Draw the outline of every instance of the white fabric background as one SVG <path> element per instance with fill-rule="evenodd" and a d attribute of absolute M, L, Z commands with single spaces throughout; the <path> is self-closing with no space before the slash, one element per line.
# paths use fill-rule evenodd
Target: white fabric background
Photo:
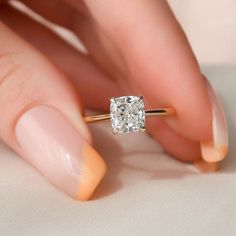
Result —
<path fill-rule="evenodd" d="M 223 163 L 221 172 L 211 174 L 200 174 L 190 165 L 180 163 L 165 154 L 159 146 L 145 134 L 125 135 L 113 136 L 105 124 L 93 125 L 93 130 L 96 147 L 107 161 L 109 169 L 108 174 L 96 193 L 92 201 L 80 203 L 72 200 L 49 184 L 46 180 L 24 162 L 3 144 L 0 147 L 0 235 L 8 236 L 21 235 L 27 236 L 60 235 L 161 235 L 197 235 L 236 235 L 236 150 L 235 146 L 236 116 L 235 96 L 236 80 L 236 50 L 235 46 L 236 38 L 236 2 L 232 0 L 221 1 L 217 0 L 199 1 L 189 0 L 175 1 L 170 2 L 177 16 L 187 33 L 196 54 L 202 65 L 203 70 L 210 79 L 222 98 L 228 116 L 230 136 L 230 153 L 228 157 Z"/>

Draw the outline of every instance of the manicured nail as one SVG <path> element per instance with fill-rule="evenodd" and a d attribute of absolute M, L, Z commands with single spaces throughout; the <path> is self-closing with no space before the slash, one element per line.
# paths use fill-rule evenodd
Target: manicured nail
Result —
<path fill-rule="evenodd" d="M 205 160 L 201 159 L 199 160 L 198 160 L 194 162 L 194 166 L 201 172 L 206 173 L 210 173 L 215 172 L 219 170 L 220 166 L 218 162 L 206 162 Z"/>
<path fill-rule="evenodd" d="M 220 161 L 226 157 L 228 150 L 228 134 L 227 123 L 222 106 L 219 99 L 213 90 L 213 89 L 208 81 L 207 84 L 208 88 L 208 92 L 211 104 L 212 110 L 212 133 L 213 131 L 212 137 L 213 139 L 209 141 L 203 142 L 201 142 L 201 149 L 202 157 L 205 161 L 210 162 L 216 162 Z"/>
<path fill-rule="evenodd" d="M 100 156 L 82 137 L 77 131 L 61 113 L 52 107 L 42 105 L 26 111 L 19 119 L 16 125 L 15 132 L 17 140 L 20 146 L 23 157 L 41 172 L 53 184 L 73 198 L 80 200 L 87 200 L 91 195 L 105 174 L 106 170 L 106 165 Z"/>

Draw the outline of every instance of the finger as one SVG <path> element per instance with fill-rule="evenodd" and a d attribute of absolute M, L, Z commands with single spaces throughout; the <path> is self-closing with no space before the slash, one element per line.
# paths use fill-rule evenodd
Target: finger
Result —
<path fill-rule="evenodd" d="M 114 18 L 112 15 L 112 19 L 108 22 L 103 23 L 101 19 L 105 19 L 105 22 L 110 17 L 111 17 L 107 11 L 103 14 L 103 11 L 99 8 L 94 7 L 96 9 L 94 13 L 92 10 L 92 15 L 95 15 L 95 17 L 99 22 L 97 29 L 100 26 L 102 26 L 102 31 L 105 31 L 109 38 L 117 40 L 117 43 L 118 47 L 120 42 L 120 46 L 121 50 L 123 48 L 125 49 L 128 45 L 126 41 L 128 40 L 128 43 L 132 44 L 134 39 L 137 43 L 132 46 L 137 45 L 137 48 L 143 49 L 145 45 L 143 45 L 142 39 L 146 36 L 145 31 L 140 37 L 132 37 L 137 33 L 135 32 L 142 33 L 138 24 L 137 24 L 135 28 L 135 24 L 132 24 L 132 19 L 135 19 L 135 15 L 134 18 L 131 12 L 131 14 L 127 14 L 126 15 L 125 19 L 120 17 L 120 19 L 124 21 L 119 21 L 119 17 L 119 16 Z M 174 36 L 178 33 L 180 35 L 179 40 L 165 40 L 167 41 L 166 45 L 165 42 L 163 43 L 163 37 L 158 40 L 157 42 L 162 42 L 162 43 L 159 48 L 161 48 L 164 44 L 164 46 L 167 45 L 167 50 L 168 48 L 168 44 L 172 42 L 172 45 L 176 43 L 173 41 L 180 42 L 179 47 L 175 48 L 178 50 L 173 50 L 173 52 L 178 52 L 178 51 L 189 56 L 190 60 L 190 64 L 195 65 L 195 67 L 196 70 L 196 67 L 198 72 L 197 74 L 195 69 L 194 75 L 199 74 L 199 72 L 198 67 L 196 63 L 193 55 L 189 49 L 186 39 L 183 34 L 180 28 L 173 17 L 170 10 L 169 10 L 167 5 L 160 2 L 158 2 L 159 6 L 159 10 L 161 14 L 157 14 L 156 10 L 157 8 L 156 7 L 152 8 L 156 11 L 149 11 L 144 10 L 144 12 L 148 13 L 147 15 L 154 15 L 149 13 L 152 12 L 156 13 L 157 16 L 159 16 L 160 22 L 158 22 L 152 21 L 156 23 L 155 28 L 153 31 L 154 33 L 157 25 L 162 26 L 160 29 L 160 37 L 164 32 L 168 36 Z M 203 142 L 201 146 L 202 146 L 202 153 L 205 159 L 209 160 L 210 159 L 214 159 L 216 160 L 224 158 L 226 152 L 224 151 L 225 152 L 221 151 L 227 149 L 227 145 L 224 145 L 227 143 L 225 138 L 225 140 L 222 145 L 220 145 L 222 147 L 222 146 L 225 148 L 220 148 L 219 149 L 219 145 L 216 146 L 218 146 L 217 151 L 215 147 L 215 145 L 212 145 L 212 141 L 207 141 L 208 145 L 203 145 L 207 142 Z M 90 35 L 91 35 L 91 29 L 90 31 L 86 30 L 82 30 L 82 36 L 86 39 L 85 43 L 88 48 L 93 52 L 100 55 L 101 48 L 97 47 L 98 46 L 96 43 L 95 50 L 93 45 L 91 45 L 91 42 L 87 42 L 92 40 L 87 36 Z M 151 39 L 151 41 L 155 41 L 152 39 L 158 39 L 158 37 L 153 37 L 152 31 L 152 27 L 146 27 L 146 25 L 146 22 L 148 26 L 151 26 L 155 24 L 150 24 L 152 20 L 148 21 L 146 21 L 143 17 L 139 17 L 140 22 L 135 20 L 135 22 L 139 22 L 140 24 L 144 25 L 145 25 L 145 27 L 142 27 L 142 30 L 147 29 L 145 28 L 150 29 L 151 34 L 148 34 L 149 39 Z M 49 19 L 53 19 L 56 23 L 59 22 L 56 18 L 55 15 L 57 14 L 52 14 L 51 16 L 47 16 L 47 15 L 44 11 L 45 8 L 42 7 L 43 3 L 41 4 L 42 3 L 38 4 L 31 4 L 32 7 L 45 16 L 46 15 Z M 190 129 L 186 128 L 182 130 L 184 131 L 179 133 L 179 143 L 181 139 L 182 141 L 182 137 L 185 137 L 187 133 L 187 139 L 190 132 L 190 136 L 195 135 L 195 133 L 200 129 L 194 129 L 193 133 L 192 131 L 194 127 Z M 146 68 L 142 69 L 144 70 L 147 68 L 145 62 L 146 60 L 146 63 L 152 64 L 154 63 L 149 63 L 149 58 L 148 52 L 150 51 L 151 53 L 153 45 L 152 43 L 147 43 L 148 46 L 149 44 L 151 48 L 146 54 L 144 53 L 140 53 L 142 56 L 145 54 L 144 61 L 144 64 L 141 59 L 141 64 L 145 65 L 146 66 L 144 66 L 140 68 L 146 67 Z M 86 7 L 83 6 L 83 3 L 82 5 L 68 0 L 67 2 L 69 3 L 75 8 L 80 11 L 86 12 Z M 115 10 L 119 9 L 119 7 L 122 7 L 122 3 L 121 5 L 119 1 L 119 6 L 115 7 L 117 6 L 114 3 L 113 6 L 108 6 L 109 4 L 110 3 L 106 3 L 103 5 L 99 7 L 102 7 L 104 11 L 104 7 L 108 7 L 110 9 L 115 8 L 117 8 Z M 183 157 L 182 159 L 186 159 L 184 156 L 185 156 L 185 152 L 186 148 L 189 149 L 189 146 L 185 147 L 186 142 L 183 142 L 181 146 L 183 151 Z M 165 20 L 163 16 L 164 16 L 167 15 L 169 20 L 167 25 L 167 31 L 165 31 L 165 27 L 164 28 L 165 24 L 157 24 L 160 23 L 165 23 Z M 139 66 L 137 71 L 136 66 L 136 65 L 132 63 L 132 58 L 130 63 L 136 72 L 142 75 L 142 73 L 140 73 Z M 174 149 L 175 151 L 175 146 L 170 143 L 167 150 L 172 153 Z M 216 150 L 215 154 L 213 155 L 213 158 L 211 158 L 213 152 L 207 152 L 207 155 L 204 151 L 207 146 L 208 151 L 210 147 L 212 151 L 213 150 Z M 150 1 L 147 1 L 144 3 L 150 6 L 153 6 L 158 3 L 154 3 Z M 98 3 L 91 1 L 88 6 L 89 6 L 90 10 L 93 8 L 92 4 L 93 5 L 95 5 Z M 139 9 L 141 8 L 132 7 L 128 7 L 128 8 L 124 10 L 129 13 L 130 9 Z M 173 137 L 177 138 L 178 134 L 178 131 L 177 133 L 175 129 L 172 133 Z M 117 30 L 112 30 L 117 28 L 118 29 L 124 30 L 122 35 L 122 33 L 120 33 L 116 34 Z M 139 92 L 140 91 L 140 87 L 146 87 L 144 86 L 134 86 L 134 83 L 132 83 L 133 87 L 139 88 Z M 160 135 L 158 135 L 158 140 L 162 143 L 162 141 L 164 138 L 162 139 Z M 174 155 L 178 157 L 181 156 L 181 152 L 179 152 Z M 191 160 L 192 160 L 193 156 L 198 156 L 193 154 L 187 159 Z M 161 6 L 162 4 L 166 9 L 166 5 L 167 7 L 167 11 L 163 10 Z M 161 50 L 160 49 L 161 55 L 165 55 L 165 54 L 164 50 Z M 184 64 L 180 56 L 182 63 L 178 63 L 176 64 L 177 66 L 183 64 Z M 75 22 L 79 23 L 76 19 L 76 17 L 72 17 L 74 21 Z M 126 37 L 126 30 L 128 31 L 127 35 L 131 35 L 130 37 L 124 38 Z M 204 120 L 207 120 L 207 116 L 204 112 Z M 117 58 L 114 58 L 114 52 L 113 54 L 113 58 L 115 62 L 117 62 Z M 146 97 L 151 97 L 149 96 L 150 94 L 149 89 L 148 88 L 148 93 Z M 152 128 L 151 131 L 154 132 L 159 132 Z M 78 27 L 84 29 L 89 27 L 83 27 L 83 24 L 82 27 Z M 160 100 L 159 104 L 164 104 L 165 102 L 162 103 L 161 100 Z M 112 68 L 109 63 L 105 62 L 110 66 L 107 67 Z M 77 31 L 81 32 L 80 28 L 79 30 L 77 26 Z M 167 92 L 166 94 L 170 94 L 171 90 Z M 157 104 L 159 102 L 155 102 L 155 106 L 159 105 Z M 182 50 L 182 48 L 187 48 L 187 50 Z M 95 59 L 96 59 L 97 56 L 98 58 L 99 59 L 99 56 L 95 55 Z M 129 59 L 129 54 L 127 57 L 127 62 Z M 131 78 L 135 78 L 137 76 L 131 76 Z M 198 119 L 197 124 L 201 123 Z M 158 93 L 157 95 L 158 99 L 160 99 Z M 181 121 L 184 119 L 179 119 L 177 121 Z M 174 59 L 177 58 L 178 60 L 178 55 L 177 57 L 173 57 Z M 165 89 L 161 92 L 165 93 Z M 191 93 L 190 96 L 190 101 L 192 100 L 191 97 Z M 188 108 L 187 107 L 186 112 L 190 109 Z M 211 126 L 209 129 L 211 134 Z M 153 17 L 148 17 L 153 20 Z M 210 121 L 210 124 L 213 119 L 213 117 Z M 222 137 L 226 136 L 223 133 Z M 195 140 L 199 138 L 195 137 L 194 136 Z M 214 158 L 215 155 L 219 157 L 215 158 Z M 129 2 L 129 4 L 134 4 L 131 2 Z M 140 47 L 139 47 L 138 43 L 140 42 Z M 134 52 L 134 57 L 136 57 L 136 55 Z M 119 65 L 122 63 L 117 63 L 115 63 Z M 185 91 L 182 89 L 180 89 L 180 91 Z M 159 61 L 161 61 L 162 57 L 158 57 L 161 58 Z M 209 153 L 211 153 L 210 157 L 209 158 Z M 142 9 L 146 9 L 144 6 Z M 140 12 L 140 16 L 143 16 Z M 72 25 L 76 25 L 73 22 Z M 125 55 L 130 53 L 124 53 Z M 167 57 L 169 54 L 171 53 L 167 53 Z M 101 60 L 97 60 L 100 63 Z M 186 74 L 190 74 L 191 76 L 191 73 L 186 73 Z M 178 89 L 178 86 L 176 86 L 176 89 Z M 194 126 L 194 120 L 193 122 L 192 121 L 193 125 Z M 157 135 L 152 135 L 156 137 L 157 137 Z M 180 87 L 182 87 L 181 84 L 180 82 Z M 143 90 L 140 92 L 144 93 Z M 101 13 L 103 15 L 100 17 Z M 87 35 L 83 35 L 83 34 L 89 34 Z M 169 66 L 168 64 L 166 67 L 169 69 L 167 66 Z M 194 68 L 194 66 L 189 68 Z M 156 52 L 157 50 L 152 51 Z M 152 86 L 155 87 L 155 84 Z M 202 132 L 202 129 L 199 130 Z M 205 136 L 206 140 L 208 139 Z M 191 142 L 195 142 L 196 141 L 191 141 Z M 41 7 L 39 6 L 37 5 L 41 5 Z M 135 10 L 135 14 L 137 13 Z M 171 34 L 172 32 L 173 30 L 173 34 Z M 112 69 L 112 71 L 116 71 L 114 70 Z M 187 70 L 189 71 L 191 72 L 191 70 Z M 170 121 L 171 123 L 174 121 Z M 223 127 L 226 125 L 222 125 Z M 152 62 L 155 61 L 154 59 Z M 202 108 L 201 111 L 203 112 Z M 26 2 L 30 2 L 30 0 L 29 1 Z M 143 21 L 144 24 L 141 21 Z M 121 25 L 121 27 L 118 26 Z M 172 27 L 169 26 L 172 25 Z M 157 53 L 159 55 L 160 53 Z M 186 55 L 185 58 L 187 58 Z M 187 69 L 189 69 L 188 66 Z M 171 128 L 173 128 L 172 125 Z M 123 10 L 122 13 L 123 15 Z M 135 34 L 132 33 L 134 32 Z M 106 39 L 105 42 L 107 41 Z M 158 47 L 153 47 L 156 48 Z M 185 52 L 187 51 L 188 53 Z M 146 59 L 147 56 L 147 61 Z M 152 61 L 151 57 L 150 58 Z M 164 63 L 167 64 L 169 63 Z M 185 78 L 187 77 L 186 75 Z M 145 82 L 146 84 L 146 79 Z M 185 87 L 187 86 L 182 86 Z M 185 109 L 184 107 L 183 110 Z M 178 124 L 177 127 L 178 129 Z M 180 128 L 181 130 L 181 125 Z M 170 134 L 170 129 L 169 132 Z M 228 132 L 223 132 L 226 133 Z"/>
<path fill-rule="evenodd" d="M 218 143 L 217 148 L 214 140 L 212 108 L 208 94 L 206 84 L 202 76 L 198 65 L 184 34 L 172 13 L 168 5 L 165 1 L 117 1 L 105 1 L 101 4 L 93 0 L 85 0 L 86 3 L 91 13 L 106 34 L 120 50 L 128 66 L 129 78 L 129 82 L 136 91 L 143 94 L 152 108 L 158 106 L 170 106 L 176 108 L 176 116 L 166 119 L 168 126 L 182 136 L 191 140 L 203 143 L 207 140 L 210 145 L 219 155 L 217 156 L 213 153 L 202 153 L 204 159 L 217 161 L 224 158 L 226 152 L 220 151 Z M 220 145 L 227 149 L 227 143 L 226 139 L 220 138 Z M 149 132 L 157 132 L 153 127 Z"/>
<path fill-rule="evenodd" d="M 200 146 L 198 142 L 192 141 L 188 139 L 183 137 L 176 132 L 169 128 L 165 123 L 161 122 L 156 122 L 152 119 L 148 126 L 151 130 L 157 130 L 157 132 L 152 132 L 152 136 L 162 145 L 164 149 L 169 150 L 169 153 L 182 160 L 189 161 L 195 160 L 200 158 Z M 81 5 L 79 8 L 77 3 L 73 5 L 73 11 L 67 4 L 65 7 L 65 3 L 60 1 L 55 4 L 55 2 L 42 1 L 38 2 L 28 0 L 23 3 L 25 3 L 35 11 L 50 20 L 58 24 L 71 28 L 72 22 L 67 18 L 71 19 L 71 15 L 74 20 L 75 20 L 79 13 L 75 14 L 75 9 L 81 9 Z M 9 11 L 5 13 L 5 18 L 9 20 L 9 16 L 15 20 L 11 20 L 11 27 L 14 27 L 25 39 L 27 35 L 28 30 L 35 32 L 31 35 L 30 41 L 37 41 L 37 39 L 42 37 L 42 35 L 46 36 L 45 32 L 41 32 L 35 24 L 33 27 L 27 22 L 30 22 L 30 19 L 24 20 L 21 19 L 27 17 L 16 17 L 20 13 L 12 15 Z M 62 11 L 62 15 L 68 16 L 68 17 L 60 17 L 62 16 L 58 13 Z M 54 9 L 50 12 L 46 10 L 50 8 Z M 104 108 L 108 105 L 104 102 Z M 114 94 L 110 94 L 110 97 L 114 96 Z M 35 36 L 36 40 L 31 38 Z M 47 49 L 45 53 L 49 54 Z M 47 43 L 51 41 L 47 39 Z M 26 33 L 21 33 L 25 31 Z M 53 46 L 49 48 L 54 48 Z M 61 51 L 60 49 L 56 51 Z M 37 33 L 40 32 L 40 35 Z M 55 43 L 52 44 L 55 46 Z M 44 46 L 45 44 L 41 45 Z M 152 128 L 155 127 L 155 129 Z"/>
<path fill-rule="evenodd" d="M 114 80 L 117 76 L 121 77 L 125 77 L 121 69 L 117 70 L 116 66 L 124 68 L 126 64 L 120 60 L 120 52 L 113 48 L 113 43 L 100 32 L 99 28 L 96 24 L 89 11 L 89 10 L 83 1 L 72 1 L 68 0 L 52 1 L 44 1 L 22 0 L 22 2 L 32 9 L 32 10 L 45 18 L 51 22 L 58 24 L 69 29 L 73 32 L 78 36 L 80 41 L 82 41 L 92 59 L 109 77 L 109 78 Z M 124 89 L 123 83 L 119 83 L 123 89 Z"/>
<path fill-rule="evenodd" d="M 0 119 L 0 137 L 26 160 L 41 172 L 52 183 L 60 189 L 75 199 L 84 200 L 88 199 L 106 172 L 106 166 L 103 160 L 90 144 L 90 136 L 82 117 L 81 113 L 81 107 L 77 96 L 69 82 L 65 78 L 44 56 L 15 34 L 2 23 L 0 23 L 0 109 L 2 112 Z"/>
<path fill-rule="evenodd" d="M 87 0 L 86 2 L 94 16 L 104 29 L 118 46 L 126 58 L 132 77 L 134 87 L 142 89 L 151 105 L 161 104 L 174 106 L 177 110 L 178 118 L 171 122 L 171 126 L 180 133 L 184 132 L 185 136 L 198 140 L 211 137 L 209 126 L 210 108 L 204 83 L 199 68 L 184 36 L 169 9 L 167 5 L 164 1 L 129 1 L 129 4 L 125 1 L 104 1 L 101 5 L 97 1 Z M 199 122 L 202 117 L 202 113 L 206 114 L 203 122 Z M 191 127 L 192 132 L 185 134 L 186 130 Z M 110 9 L 117 9 L 116 12 Z M 121 12 L 118 9 L 123 9 Z"/>
<path fill-rule="evenodd" d="M 180 135 L 172 130 L 168 125 L 161 121 L 162 120 L 156 121 L 152 120 L 149 124 L 150 126 L 155 127 L 159 131 L 157 132 L 153 132 L 153 136 L 162 146 L 165 150 L 169 150 L 168 152 L 172 155 L 176 157 L 180 160 L 188 162 L 192 162 L 193 160 L 194 165 L 199 171 L 204 172 L 210 173 L 211 172 L 216 172 L 219 168 L 219 163 L 206 161 L 202 158 L 200 148 L 200 143 L 195 141 L 192 141 Z"/>
<path fill-rule="evenodd" d="M 83 104 L 90 108 L 103 110 L 107 109 L 110 97 L 114 96 L 119 93 L 119 89 L 117 85 L 101 72 L 99 68 L 86 56 L 82 54 L 58 36 L 45 27 L 36 22 L 29 17 L 23 14 L 9 6 L 5 6 L 0 9 L 2 21 L 29 42 L 40 50 L 70 78 L 76 86 L 81 98 Z M 98 95 L 94 100 L 95 94 L 100 94 Z"/>
<path fill-rule="evenodd" d="M 158 141 L 164 149 L 168 151 L 171 155 L 176 157 L 178 159 L 183 161 L 192 162 L 193 160 L 197 160 L 201 158 L 200 146 L 200 142 L 193 141 L 187 138 L 182 136 L 178 133 L 174 131 L 165 123 L 160 120 L 151 117 L 147 125 L 147 129 L 151 129 L 150 130 L 154 128 L 156 132 L 151 132 L 152 137 Z"/>

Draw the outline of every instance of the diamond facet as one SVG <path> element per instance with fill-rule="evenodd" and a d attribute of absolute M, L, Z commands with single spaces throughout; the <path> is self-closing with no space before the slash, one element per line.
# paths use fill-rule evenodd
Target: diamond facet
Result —
<path fill-rule="evenodd" d="M 113 133 L 126 133 L 131 132 L 144 131 L 145 129 L 145 114 L 143 97 L 135 96 L 123 96 L 121 97 L 113 98 L 110 100 L 110 104 L 111 124 Z"/>

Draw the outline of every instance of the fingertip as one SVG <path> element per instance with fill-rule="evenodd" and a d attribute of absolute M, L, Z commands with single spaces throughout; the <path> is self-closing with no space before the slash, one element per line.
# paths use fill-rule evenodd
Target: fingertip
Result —
<path fill-rule="evenodd" d="M 228 152 L 228 148 L 227 146 L 223 144 L 216 147 L 217 146 L 214 146 L 213 142 L 209 141 L 210 142 L 202 142 L 201 145 L 201 151 L 203 159 L 208 162 L 218 162 L 223 160 L 226 156 Z"/>
<path fill-rule="evenodd" d="M 188 162 L 192 162 L 198 159 L 201 155 L 199 142 L 194 141 L 187 138 L 178 133 L 162 120 L 153 120 L 155 119 L 148 121 L 148 125 L 147 127 L 149 131 L 152 135 L 162 146 L 170 155 L 181 161 Z"/>

